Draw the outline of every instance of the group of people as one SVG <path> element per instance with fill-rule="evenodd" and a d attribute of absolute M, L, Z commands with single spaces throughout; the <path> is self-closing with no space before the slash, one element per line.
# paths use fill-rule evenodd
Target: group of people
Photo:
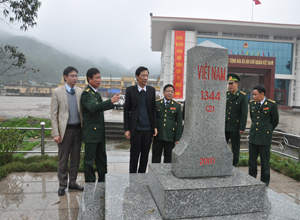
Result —
<path fill-rule="evenodd" d="M 58 195 L 63 197 L 66 188 L 77 190 L 85 189 L 76 182 L 79 166 L 82 141 L 85 143 L 84 170 L 85 182 L 95 182 L 96 178 L 93 165 L 95 164 L 98 172 L 98 182 L 104 182 L 107 171 L 107 161 L 105 141 L 105 135 L 104 110 L 113 109 L 113 103 L 118 102 L 120 93 L 116 94 L 110 99 L 103 101 L 98 89 L 101 82 L 101 75 L 98 69 L 92 68 L 87 71 L 86 76 L 88 83 L 87 87 L 83 90 L 75 85 L 78 78 L 78 72 L 76 68 L 69 66 L 63 72 L 65 85 L 54 89 L 51 100 L 51 110 L 52 132 L 54 140 L 58 145 L 58 176 L 59 184 Z M 124 111 L 124 123 L 125 137 L 131 141 L 129 171 L 131 173 L 146 173 L 149 152 L 152 141 L 152 163 L 160 163 L 162 154 L 164 155 L 164 163 L 171 163 L 172 150 L 178 143 L 183 132 L 181 104 L 173 99 L 175 88 L 170 84 L 165 85 L 163 89 L 164 98 L 156 100 L 155 88 L 147 85 L 149 74 L 149 70 L 145 67 L 139 67 L 135 73 L 137 84 L 126 89 Z M 250 103 L 250 113 L 252 124 L 250 129 L 249 160 L 249 174 L 256 177 L 257 173 L 256 162 L 259 153 L 261 158 L 262 168 L 261 180 L 268 185 L 270 178 L 270 168 L 269 164 L 272 133 L 278 123 L 278 112 L 276 103 L 265 97 L 266 89 L 261 84 L 253 89 L 253 99 Z M 225 130 L 226 142 L 231 138 L 233 155 L 233 166 L 237 166 L 240 148 L 240 135 L 244 133 L 247 121 L 248 105 L 246 94 L 238 90 L 239 77 L 233 73 L 228 75 L 229 90 L 227 94 Z"/>
<path fill-rule="evenodd" d="M 113 108 L 113 103 L 119 101 L 119 94 L 114 95 L 110 100 L 103 101 L 101 95 L 97 89 L 100 85 L 101 81 L 100 71 L 96 68 L 92 68 L 87 71 L 86 76 L 89 85 L 82 92 L 81 88 L 75 86 L 78 78 L 78 72 L 76 68 L 72 67 L 67 67 L 63 72 L 63 76 L 65 81 L 65 85 L 54 89 L 51 100 L 51 110 L 52 132 L 54 140 L 58 145 L 58 174 L 59 186 L 58 195 L 63 197 L 66 188 L 77 190 L 85 189 L 76 182 L 79 167 L 81 147 L 82 142 L 85 142 L 84 172 L 86 182 L 95 182 L 95 174 L 93 165 L 95 161 L 99 177 L 97 181 L 104 182 L 107 171 L 107 165 L 105 143 L 105 132 L 104 115 L 103 111 Z"/>
<path fill-rule="evenodd" d="M 251 121 L 251 125 L 249 135 L 249 175 L 257 178 L 257 163 L 258 155 L 260 155 L 261 165 L 261 181 L 265 183 L 268 186 L 270 182 L 270 151 L 273 131 L 279 123 L 279 116 L 276 102 L 266 97 L 266 88 L 261 84 L 253 87 L 253 98 L 250 102 L 249 108 Z M 238 89 L 238 85 L 240 78 L 235 74 L 228 74 L 228 84 L 229 91 L 227 91 L 225 127 L 225 135 L 227 144 L 230 138 L 233 155 L 233 166 L 237 166 L 239 160 L 240 146 L 240 136 L 245 133 L 245 128 L 247 123 L 248 109 L 248 100 L 246 94 Z"/>
<path fill-rule="evenodd" d="M 76 182 L 79 167 L 81 147 L 82 142 L 85 142 L 84 170 L 85 182 L 95 182 L 96 178 L 93 165 L 95 164 L 98 172 L 98 182 L 104 182 L 107 171 L 107 161 L 105 141 L 105 135 L 104 110 L 113 109 L 113 103 L 118 102 L 120 93 L 115 95 L 110 99 L 103 101 L 101 96 L 97 88 L 100 86 L 101 80 L 100 70 L 93 68 L 89 69 L 86 74 L 88 85 L 84 90 L 75 86 L 78 78 L 78 72 L 76 68 L 72 67 L 67 67 L 63 72 L 63 76 L 65 81 L 65 85 L 54 89 L 51 100 L 51 110 L 52 132 L 54 140 L 58 145 L 58 176 L 59 184 L 58 195 L 63 196 L 67 187 L 76 190 L 81 190 L 85 189 Z M 164 87 L 164 99 L 156 100 L 155 88 L 147 85 L 149 73 L 148 69 L 144 67 L 139 67 L 136 72 L 137 85 L 126 88 L 126 100 L 124 108 L 124 119 L 125 137 L 131 141 L 129 173 L 145 173 L 147 168 L 149 151 L 152 141 L 152 137 L 154 137 L 152 162 L 160 163 L 162 151 L 164 151 L 164 162 L 170 163 L 172 150 L 174 146 L 180 140 L 182 132 L 182 120 L 181 105 L 172 99 L 175 91 L 174 87 L 170 83 Z"/>

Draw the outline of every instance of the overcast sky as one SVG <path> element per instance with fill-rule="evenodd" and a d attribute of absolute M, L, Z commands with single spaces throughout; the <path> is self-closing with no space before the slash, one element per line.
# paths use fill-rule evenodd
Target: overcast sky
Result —
<path fill-rule="evenodd" d="M 0 28 L 17 35 L 25 35 L 32 36 L 40 40 L 48 43 L 87 59 L 105 57 L 122 65 L 127 68 L 142 64 L 146 66 L 151 66 L 154 64 L 160 66 L 160 52 L 152 52 L 150 38 L 150 11 L 155 16 L 199 18 L 232 20 L 251 21 L 252 13 L 252 0 L 137 0 L 128 0 L 126 1 L 118 0 L 42 0 L 42 5 L 38 13 L 37 27 L 31 28 L 26 32 L 20 31 L 17 24 L 9 26 L 0 21 Z M 260 0 L 262 5 L 254 5 L 253 21 L 258 22 L 283 23 L 290 24 L 300 24 L 300 0 Z"/>

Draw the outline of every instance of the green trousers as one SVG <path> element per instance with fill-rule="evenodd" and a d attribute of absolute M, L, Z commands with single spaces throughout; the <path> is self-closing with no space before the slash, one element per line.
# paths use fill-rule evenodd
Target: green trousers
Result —
<path fill-rule="evenodd" d="M 85 182 L 95 182 L 95 172 L 93 166 L 94 162 L 94 160 L 96 165 L 98 174 L 99 177 L 98 182 L 105 182 L 105 175 L 107 172 L 107 162 L 106 149 L 105 142 L 100 142 L 102 143 L 85 143 L 85 151 L 84 164 L 84 168 Z"/>
<path fill-rule="evenodd" d="M 233 166 L 237 167 L 239 161 L 240 147 L 240 136 L 239 132 L 229 132 L 225 131 L 226 142 L 228 143 L 229 139 L 231 140 L 232 151 L 233 155 Z"/>
<path fill-rule="evenodd" d="M 164 152 L 164 163 L 171 163 L 172 157 L 172 150 L 174 147 L 174 142 L 162 141 L 160 141 L 154 140 L 152 147 L 152 163 L 161 163 L 161 159 L 162 151 Z"/>
<path fill-rule="evenodd" d="M 257 176 L 257 162 L 258 154 L 260 155 L 261 163 L 261 181 L 265 183 L 268 187 L 270 180 L 270 145 L 257 145 L 249 143 L 249 175 L 250 175 L 256 178 Z"/>

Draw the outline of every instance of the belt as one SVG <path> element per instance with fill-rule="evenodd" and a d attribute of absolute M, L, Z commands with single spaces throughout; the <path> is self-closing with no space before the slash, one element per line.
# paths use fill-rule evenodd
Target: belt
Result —
<path fill-rule="evenodd" d="M 81 124 L 76 124 L 78 125 L 67 125 L 67 128 L 65 129 L 76 129 L 81 128 Z"/>

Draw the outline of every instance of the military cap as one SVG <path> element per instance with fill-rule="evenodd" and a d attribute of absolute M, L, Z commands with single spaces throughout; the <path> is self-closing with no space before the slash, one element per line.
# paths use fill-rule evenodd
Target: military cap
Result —
<path fill-rule="evenodd" d="M 229 75 L 228 73 L 228 83 L 237 82 L 241 81 L 240 80 L 239 76 L 235 74 L 230 73 Z"/>

